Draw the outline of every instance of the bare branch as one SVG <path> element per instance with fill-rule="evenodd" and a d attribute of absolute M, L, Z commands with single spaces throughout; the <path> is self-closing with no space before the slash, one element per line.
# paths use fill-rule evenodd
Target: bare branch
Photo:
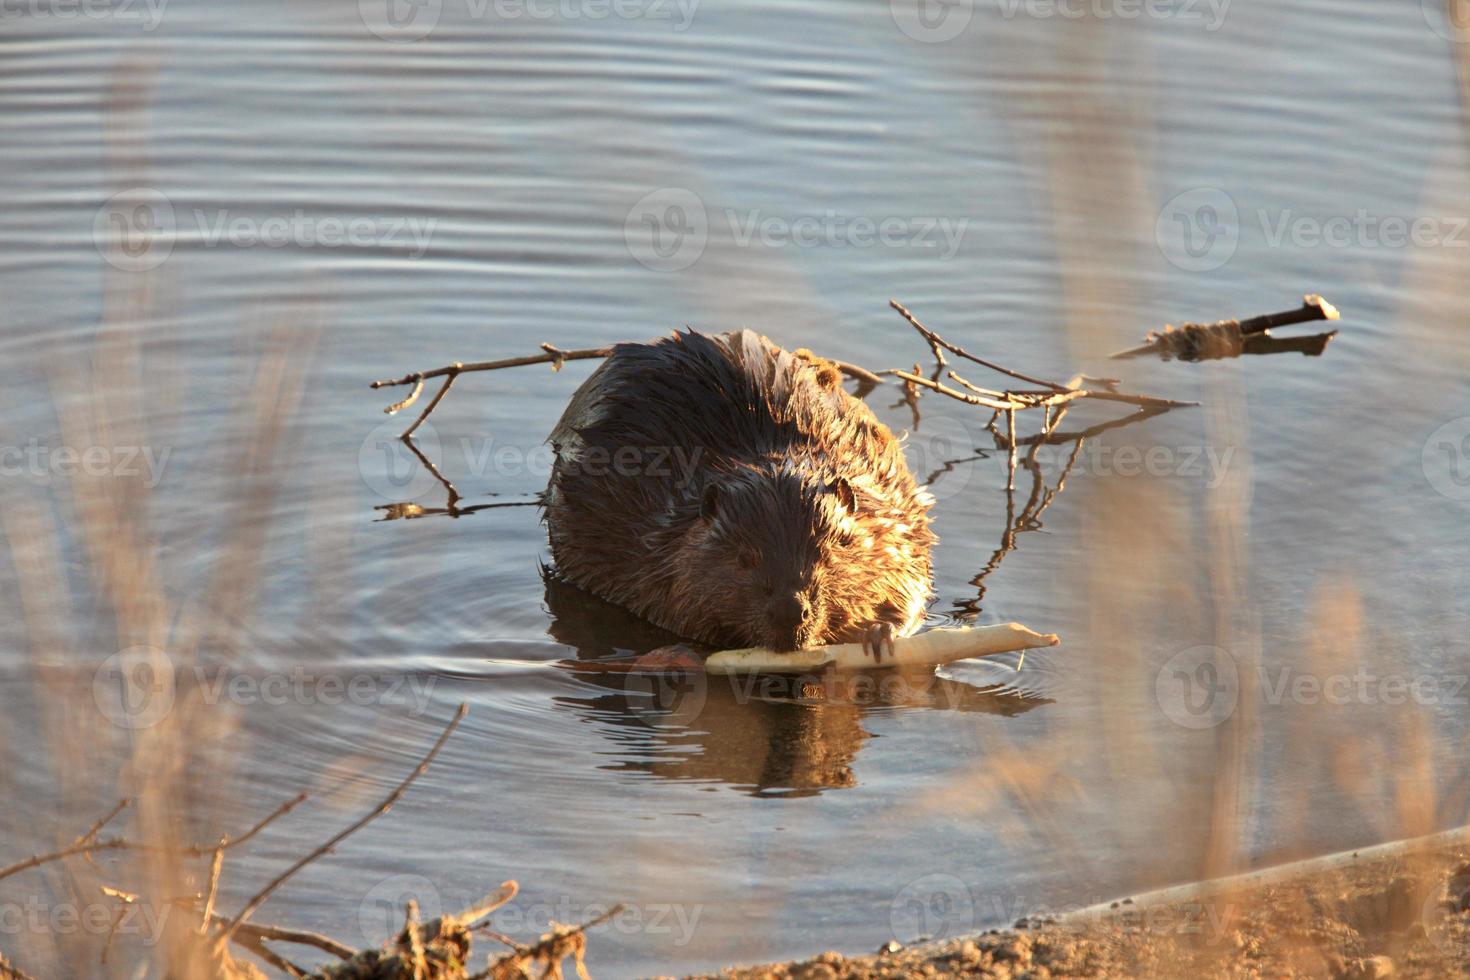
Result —
<path fill-rule="evenodd" d="M 237 930 L 272 893 L 297 872 L 331 850 L 343 840 L 391 808 L 415 780 L 424 773 L 467 713 L 467 705 L 461 704 L 453 717 L 430 750 L 410 774 L 374 809 L 282 872 L 250 899 L 216 940 L 221 944 L 230 940 Z"/>
<path fill-rule="evenodd" d="M 912 313 L 896 300 L 890 300 L 890 306 L 908 321 L 913 328 L 933 347 L 937 346 L 949 351 L 955 355 L 1016 379 L 1051 389 L 1061 390 L 1062 386 L 1052 382 L 1026 375 L 974 355 L 941 337 L 921 324 Z"/>

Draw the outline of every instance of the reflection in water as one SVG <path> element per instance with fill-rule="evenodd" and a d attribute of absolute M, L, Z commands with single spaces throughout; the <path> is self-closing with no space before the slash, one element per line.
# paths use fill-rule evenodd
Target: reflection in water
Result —
<path fill-rule="evenodd" d="M 398 438 L 425 469 L 446 491 L 446 503 L 444 507 L 425 507 L 413 501 L 398 502 L 375 506 L 373 509 L 384 512 L 380 521 L 387 521 L 440 515 L 456 518 L 489 509 L 513 507 L 538 506 L 539 500 L 481 504 L 462 506 L 458 504 L 463 498 L 455 486 L 421 450 L 410 434 L 406 434 Z"/>
<path fill-rule="evenodd" d="M 857 785 L 851 766 L 868 736 L 859 723 L 866 712 L 906 707 L 1016 716 L 1048 701 L 1005 688 L 982 689 L 936 676 L 931 670 L 865 672 L 854 675 L 825 672 L 793 676 L 714 677 L 697 670 L 690 672 L 642 672 L 630 670 L 631 656 L 675 643 L 678 639 L 626 611 L 547 574 L 546 603 L 552 615 L 551 636 L 576 649 L 578 659 L 567 664 L 581 674 L 598 692 L 556 700 L 591 721 L 617 726 L 623 761 L 607 767 L 611 771 L 642 773 L 667 779 L 718 782 L 758 795 L 811 795 L 824 790 Z"/>

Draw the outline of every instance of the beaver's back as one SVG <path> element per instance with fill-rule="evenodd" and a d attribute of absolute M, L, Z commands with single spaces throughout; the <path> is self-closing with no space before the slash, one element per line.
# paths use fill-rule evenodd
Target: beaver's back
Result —
<path fill-rule="evenodd" d="M 896 441 L 865 404 L 842 390 L 840 373 L 829 363 L 804 352 L 790 353 L 749 329 L 721 335 L 684 332 L 646 344 L 621 344 L 576 393 L 549 439 L 559 452 L 575 453 L 578 446 L 701 447 L 712 460 L 753 460 L 793 452 L 818 451 L 836 462 L 853 462 L 857 469 L 903 465 Z"/>

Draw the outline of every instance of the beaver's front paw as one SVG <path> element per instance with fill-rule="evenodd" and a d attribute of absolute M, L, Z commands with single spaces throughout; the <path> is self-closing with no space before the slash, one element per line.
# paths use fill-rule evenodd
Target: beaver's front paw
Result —
<path fill-rule="evenodd" d="M 898 634 L 891 623 L 880 623 L 867 628 L 862 643 L 865 652 L 871 654 L 877 663 L 882 663 L 884 652 L 893 660 L 896 656 L 893 642 Z"/>

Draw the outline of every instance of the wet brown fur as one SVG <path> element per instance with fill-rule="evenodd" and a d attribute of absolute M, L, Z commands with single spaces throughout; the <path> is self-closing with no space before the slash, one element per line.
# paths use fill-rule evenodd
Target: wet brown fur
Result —
<path fill-rule="evenodd" d="M 837 366 L 804 350 L 789 353 L 749 330 L 715 336 L 686 332 L 645 344 L 620 344 L 576 393 L 550 439 L 557 455 L 545 500 L 545 516 L 558 575 L 681 636 L 721 647 L 764 646 L 781 650 L 860 640 L 873 627 L 886 623 L 900 636 L 918 627 L 931 587 L 929 496 L 914 483 L 895 437 L 862 402 L 844 392 Z"/>

